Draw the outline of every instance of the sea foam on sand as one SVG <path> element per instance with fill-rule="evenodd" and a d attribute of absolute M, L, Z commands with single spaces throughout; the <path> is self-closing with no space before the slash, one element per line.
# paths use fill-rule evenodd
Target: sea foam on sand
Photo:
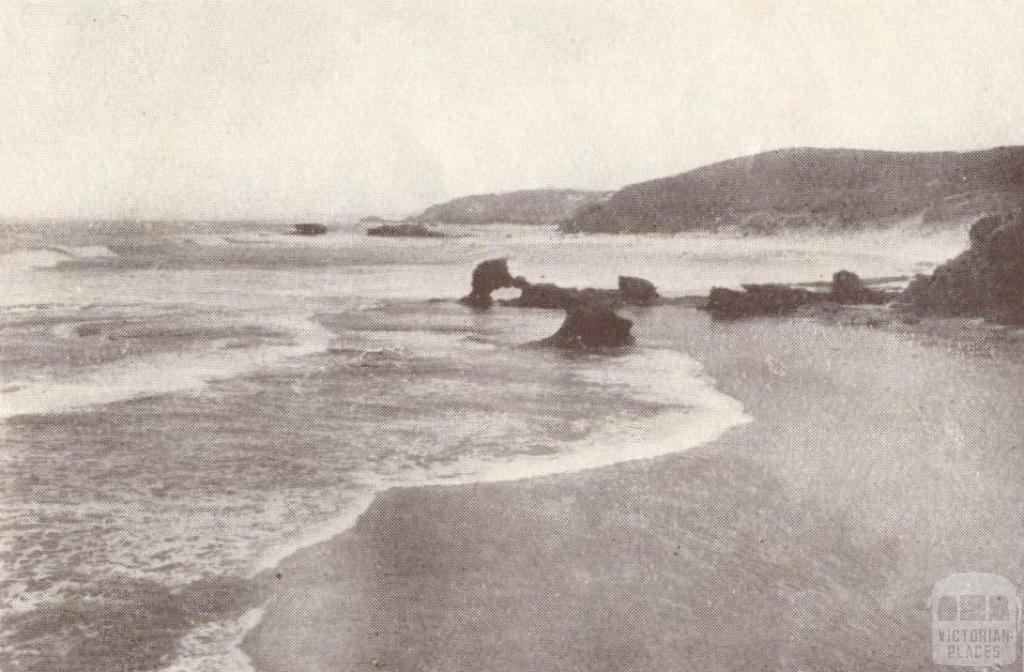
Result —
<path fill-rule="evenodd" d="M 714 381 L 697 361 L 680 352 L 664 349 L 651 349 L 602 359 L 600 369 L 592 369 L 580 375 L 602 385 L 628 388 L 631 396 L 641 401 L 663 404 L 668 407 L 654 415 L 602 428 L 580 440 L 563 453 L 552 455 L 524 456 L 504 459 L 464 459 L 440 468 L 430 468 L 392 480 L 367 479 L 367 492 L 353 499 L 346 514 L 335 520 L 317 526 L 284 544 L 268 549 L 250 567 L 250 577 L 274 568 L 285 558 L 302 549 L 328 540 L 354 526 L 358 519 L 372 504 L 377 494 L 391 487 L 437 486 L 508 481 L 593 469 L 631 460 L 645 459 L 687 450 L 714 440 L 730 429 L 753 420 L 744 410 L 742 403 L 717 390 Z M 233 672 L 249 672 L 252 668 L 248 657 L 238 649 L 246 631 L 256 626 L 262 618 L 262 610 L 252 610 L 238 620 L 217 624 L 214 629 L 222 634 L 232 633 L 231 637 L 220 637 L 221 646 L 198 647 L 182 644 L 189 653 L 164 672 L 196 672 L 206 670 L 229 670 Z M 187 643 L 203 639 L 203 634 L 197 630 L 182 641 Z"/>

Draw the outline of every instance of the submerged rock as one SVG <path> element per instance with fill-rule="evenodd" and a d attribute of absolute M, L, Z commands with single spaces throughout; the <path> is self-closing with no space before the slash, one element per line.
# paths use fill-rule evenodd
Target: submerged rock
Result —
<path fill-rule="evenodd" d="M 979 219 L 972 227 L 970 233 L 971 247 L 957 257 L 939 266 L 930 276 L 920 275 L 903 292 L 900 301 L 902 307 L 918 313 L 942 316 L 959 316 L 980 317 L 1008 324 L 1024 324 L 1024 216 L 1019 212 L 1013 215 L 993 215 Z"/>
<path fill-rule="evenodd" d="M 635 342 L 631 332 L 632 322 L 618 315 L 612 310 L 606 307 L 591 305 L 580 305 L 567 311 L 566 319 L 555 334 L 539 342 L 539 345 L 575 350 L 627 347 Z"/>
<path fill-rule="evenodd" d="M 327 234 L 328 229 L 325 225 L 318 223 L 301 223 L 295 225 L 293 233 L 296 235 L 313 236 Z"/>
<path fill-rule="evenodd" d="M 428 228 L 422 224 L 400 223 L 394 224 L 384 224 L 367 230 L 367 235 L 371 236 L 386 237 L 409 237 L 432 238 L 441 238 L 448 237 L 444 233 Z"/>

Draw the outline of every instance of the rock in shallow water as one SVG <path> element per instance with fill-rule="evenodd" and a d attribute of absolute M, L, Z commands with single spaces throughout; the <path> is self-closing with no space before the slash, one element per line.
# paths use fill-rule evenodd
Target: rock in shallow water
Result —
<path fill-rule="evenodd" d="M 716 287 L 711 290 L 706 308 L 716 319 L 732 319 L 750 316 L 788 314 L 802 306 L 824 300 L 825 294 L 804 289 L 775 284 L 743 284 L 743 291 Z"/>
<path fill-rule="evenodd" d="M 449 236 L 439 231 L 428 228 L 421 224 L 398 223 L 396 224 L 384 224 L 367 230 L 367 235 L 378 237 L 406 237 L 429 238 L 445 238 Z"/>
<path fill-rule="evenodd" d="M 539 345 L 572 350 L 615 348 L 632 345 L 635 341 L 631 333 L 632 322 L 618 315 L 609 308 L 591 305 L 582 305 L 569 310 L 565 320 L 559 330 L 553 335 L 538 342 Z"/>
<path fill-rule="evenodd" d="M 568 310 L 578 306 L 591 305 L 613 309 L 624 304 L 644 306 L 655 304 L 662 300 L 653 284 L 641 278 L 620 275 L 618 289 L 585 288 L 581 289 L 561 287 L 552 283 L 531 283 L 521 276 L 513 278 L 508 269 L 506 258 L 483 261 L 472 272 L 472 292 L 460 301 L 467 305 L 484 308 L 492 306 L 491 292 L 503 288 L 518 288 L 522 292 L 517 298 L 500 301 L 501 305 L 516 307 L 556 309 Z"/>
<path fill-rule="evenodd" d="M 641 278 L 628 276 L 619 276 L 618 280 L 619 286 L 619 292 L 623 302 L 633 305 L 652 305 L 658 302 L 660 297 L 654 284 L 647 280 Z"/>
<path fill-rule="evenodd" d="M 473 272 L 471 282 L 471 293 L 460 300 L 463 304 L 484 309 L 492 305 L 491 295 L 493 291 L 503 288 L 522 288 L 530 284 L 523 278 L 511 276 L 507 264 L 507 259 L 501 258 L 484 261 L 477 265 Z"/>
<path fill-rule="evenodd" d="M 322 235 L 326 234 L 328 230 L 325 225 L 317 223 L 301 223 L 295 225 L 293 233 L 297 235 L 311 236 Z"/>
<path fill-rule="evenodd" d="M 894 296 L 886 292 L 869 288 L 854 272 L 842 270 L 834 274 L 829 292 L 812 291 L 804 288 L 778 284 L 753 284 L 743 285 L 743 291 L 716 287 L 711 290 L 705 309 L 717 319 L 734 319 L 744 317 L 790 314 L 804 306 L 827 303 L 848 305 L 869 304 L 879 305 L 887 302 Z"/>

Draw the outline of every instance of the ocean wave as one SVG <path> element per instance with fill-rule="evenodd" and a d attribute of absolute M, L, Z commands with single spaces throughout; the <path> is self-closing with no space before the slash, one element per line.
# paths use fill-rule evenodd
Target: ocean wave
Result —
<path fill-rule="evenodd" d="M 167 352 L 121 360 L 82 372 L 73 380 L 51 378 L 43 379 L 6 381 L 5 391 L 0 393 L 0 420 L 6 420 L 16 416 L 52 413 L 180 392 L 196 392 L 212 381 L 229 379 L 259 370 L 282 360 L 326 351 L 333 335 L 318 323 L 309 319 L 281 319 L 264 324 L 287 334 L 287 342 L 239 348 L 230 339 L 209 343 L 206 349 Z"/>
<path fill-rule="evenodd" d="M 390 488 L 455 485 L 502 482 L 584 471 L 630 461 L 653 458 L 684 451 L 709 443 L 733 428 L 752 421 L 741 402 L 718 390 L 699 362 L 680 352 L 660 349 L 638 351 L 614 358 L 595 356 L 600 365 L 575 373 L 583 382 L 622 388 L 631 398 L 666 406 L 661 412 L 619 424 L 612 424 L 567 445 L 567 450 L 560 453 L 499 458 L 465 458 L 388 478 L 367 474 L 362 477 L 366 490 L 351 502 L 344 515 L 309 528 L 303 533 L 264 551 L 249 568 L 248 576 L 252 577 L 276 567 L 287 557 L 302 549 L 328 540 L 353 527 L 378 494 Z M 236 645 L 233 660 L 244 662 L 248 660 Z M 249 668 L 239 665 L 228 669 L 239 672 L 248 672 Z M 249 627 L 258 624 L 258 617 Z"/>
<path fill-rule="evenodd" d="M 63 263 L 80 259 L 91 259 L 113 257 L 118 256 L 108 248 L 100 245 L 73 247 L 55 246 L 37 249 L 28 249 L 18 250 L 0 255 L 0 274 L 5 275 L 23 273 L 40 269 L 53 268 Z"/>
<path fill-rule="evenodd" d="M 620 424 L 613 423 L 576 441 L 567 442 L 564 451 L 540 455 L 517 455 L 506 457 L 467 457 L 446 461 L 442 465 L 403 470 L 389 478 L 369 472 L 358 476 L 366 491 L 350 504 L 342 517 L 316 525 L 296 537 L 266 550 L 250 565 L 250 577 L 272 568 L 297 550 L 331 538 L 351 527 L 371 503 L 376 494 L 390 488 L 510 481 L 593 469 L 629 461 L 652 458 L 683 451 L 711 442 L 732 428 L 752 421 L 741 402 L 719 391 L 699 362 L 676 350 L 643 350 L 612 358 L 599 356 L 598 366 L 578 371 L 575 375 L 584 383 L 621 387 L 629 397 L 639 402 L 660 404 L 664 409 L 652 415 L 643 415 Z"/>
<path fill-rule="evenodd" d="M 174 655 L 174 662 L 168 666 L 161 668 L 159 672 L 255 672 L 249 657 L 241 649 L 241 643 L 246 633 L 261 621 L 265 612 L 265 606 L 249 609 L 239 617 L 205 624 L 188 633 L 179 643 Z"/>

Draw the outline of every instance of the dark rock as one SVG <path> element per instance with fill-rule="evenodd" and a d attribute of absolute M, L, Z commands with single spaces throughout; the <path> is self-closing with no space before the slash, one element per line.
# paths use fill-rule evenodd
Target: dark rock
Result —
<path fill-rule="evenodd" d="M 502 258 L 484 261 L 476 266 L 473 272 L 471 283 L 472 289 L 470 294 L 463 298 L 461 302 L 467 305 L 483 308 L 489 307 L 492 303 L 491 293 L 497 289 L 506 288 L 522 288 L 530 284 L 522 277 L 513 277 L 508 270 L 507 259 Z"/>
<path fill-rule="evenodd" d="M 971 247 L 955 258 L 938 267 L 931 276 L 920 275 L 911 282 L 900 298 L 902 306 L 916 312 L 944 316 L 961 316 L 980 317 L 1007 324 L 1024 324 L 1024 216 L 1019 214 L 986 216 L 973 225 L 970 233 Z"/>
<path fill-rule="evenodd" d="M 421 224 L 400 223 L 396 224 L 386 224 L 376 227 L 367 230 L 367 235 L 371 236 L 386 237 L 407 237 L 430 238 L 441 238 L 448 237 L 444 233 L 428 228 Z"/>
<path fill-rule="evenodd" d="M 526 283 L 521 286 L 521 296 L 515 299 L 501 301 L 502 305 L 521 307 L 555 309 L 563 309 L 568 310 L 579 305 L 594 305 L 613 309 L 621 304 L 619 293 L 615 290 L 565 288 L 549 283 Z"/>
<path fill-rule="evenodd" d="M 513 277 L 508 270 L 507 259 L 496 259 L 483 262 L 474 269 L 472 277 L 472 292 L 460 301 L 464 304 L 477 307 L 488 307 L 492 305 L 491 292 L 503 288 L 518 288 L 522 294 L 517 298 L 499 301 L 503 306 L 569 310 L 580 305 L 590 305 L 612 308 L 618 307 L 622 302 L 619 290 L 564 288 L 551 283 L 531 283 L 522 277 Z"/>
<path fill-rule="evenodd" d="M 829 292 L 813 291 L 805 288 L 776 284 L 755 284 L 743 285 L 743 291 L 716 287 L 711 290 L 705 309 L 717 319 L 734 319 L 743 317 L 790 314 L 804 306 L 827 303 L 852 305 L 867 304 L 881 305 L 888 302 L 896 296 L 887 292 L 870 288 L 853 272 L 843 270 L 833 274 Z"/>
<path fill-rule="evenodd" d="M 619 276 L 618 280 L 619 284 L 619 291 L 622 301 L 628 304 L 645 306 L 657 303 L 660 297 L 654 284 L 644 279 L 630 276 Z"/>
<path fill-rule="evenodd" d="M 585 304 L 570 309 L 563 324 L 555 334 L 539 342 L 540 345 L 573 350 L 580 350 L 623 347 L 635 343 L 631 333 L 632 321 L 619 316 L 612 310 L 606 307 Z"/>
<path fill-rule="evenodd" d="M 830 294 L 827 299 L 842 304 L 882 304 L 893 298 L 886 292 L 872 289 L 866 286 L 857 274 L 849 271 L 841 270 L 833 275 Z"/>
<path fill-rule="evenodd" d="M 827 294 L 805 289 L 776 284 L 751 284 L 743 286 L 744 291 L 740 291 L 716 287 L 711 290 L 705 309 L 717 319 L 733 319 L 751 316 L 788 314 L 805 305 L 826 300 Z"/>
<path fill-rule="evenodd" d="M 301 223 L 295 225 L 293 233 L 297 235 L 312 236 L 326 234 L 328 230 L 325 225 L 317 223 Z"/>

